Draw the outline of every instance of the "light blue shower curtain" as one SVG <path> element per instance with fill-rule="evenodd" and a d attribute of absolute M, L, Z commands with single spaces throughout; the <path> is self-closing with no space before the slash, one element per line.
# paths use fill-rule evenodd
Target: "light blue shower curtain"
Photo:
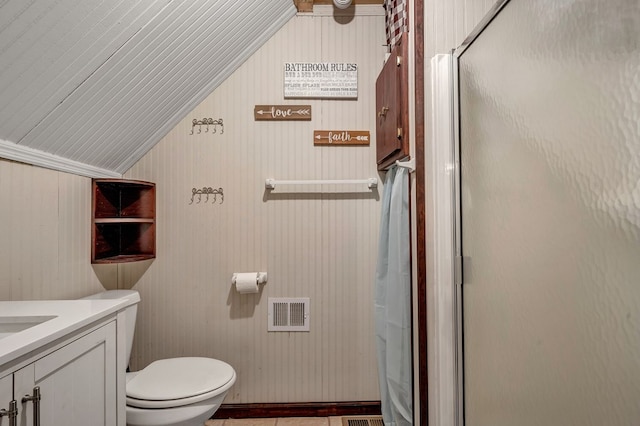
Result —
<path fill-rule="evenodd" d="M 412 375 L 411 346 L 410 233 L 408 201 L 408 172 L 406 168 L 394 166 L 387 173 L 383 195 L 378 258 L 375 287 L 375 322 L 379 377 L 383 419 L 386 426 L 403 426 L 412 424 Z"/>

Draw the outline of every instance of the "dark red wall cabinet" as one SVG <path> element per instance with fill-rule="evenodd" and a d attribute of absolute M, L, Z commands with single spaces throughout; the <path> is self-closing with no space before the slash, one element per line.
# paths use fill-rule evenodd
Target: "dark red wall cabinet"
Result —
<path fill-rule="evenodd" d="M 385 170 L 397 160 L 405 158 L 409 155 L 408 91 L 408 66 L 406 62 L 408 57 L 408 37 L 406 31 L 402 36 L 399 44 L 394 47 L 389 58 L 383 68 L 376 81 L 376 145 L 378 170 Z"/>

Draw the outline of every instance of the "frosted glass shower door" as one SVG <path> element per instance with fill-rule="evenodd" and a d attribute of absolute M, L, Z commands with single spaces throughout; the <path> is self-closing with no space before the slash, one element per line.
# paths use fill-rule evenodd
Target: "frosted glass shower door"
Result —
<path fill-rule="evenodd" d="M 463 309 L 464 385 L 465 426 L 495 426 L 640 425 L 640 2 L 633 0 L 593 1 L 511 0 L 469 46 L 458 50 L 459 77 L 461 249 L 464 260 Z"/>

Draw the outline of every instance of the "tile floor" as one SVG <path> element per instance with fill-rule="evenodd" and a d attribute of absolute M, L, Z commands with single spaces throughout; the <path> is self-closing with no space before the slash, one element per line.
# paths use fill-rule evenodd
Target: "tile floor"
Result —
<path fill-rule="evenodd" d="M 208 420 L 205 424 L 205 426 L 342 426 L 342 417 L 336 417 L 301 418 L 291 417 L 289 418 L 279 418 L 257 419 L 224 419 Z"/>

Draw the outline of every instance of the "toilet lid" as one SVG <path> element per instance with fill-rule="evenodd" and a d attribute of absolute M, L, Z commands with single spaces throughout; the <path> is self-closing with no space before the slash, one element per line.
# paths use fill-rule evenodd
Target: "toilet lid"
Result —
<path fill-rule="evenodd" d="M 184 357 L 159 360 L 152 363 L 142 370 L 126 384 L 126 393 L 128 397 L 151 401 L 162 401 L 186 398 L 210 392 L 223 386 L 235 377 L 235 372 L 230 365 L 220 360 L 198 357 Z"/>

